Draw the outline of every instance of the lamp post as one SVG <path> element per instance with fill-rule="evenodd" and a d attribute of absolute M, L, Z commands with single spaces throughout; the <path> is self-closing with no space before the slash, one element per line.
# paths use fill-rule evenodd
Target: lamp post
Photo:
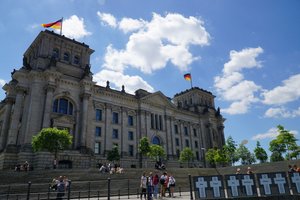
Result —
<path fill-rule="evenodd" d="M 206 149 L 202 147 L 201 149 L 203 152 L 203 163 L 205 169 L 206 167 L 206 158 L 205 157 Z"/>

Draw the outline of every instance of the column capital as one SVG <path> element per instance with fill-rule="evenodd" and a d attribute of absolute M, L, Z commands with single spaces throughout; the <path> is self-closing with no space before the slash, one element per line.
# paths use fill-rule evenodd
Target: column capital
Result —
<path fill-rule="evenodd" d="M 44 88 L 46 91 L 47 93 L 48 91 L 51 92 L 49 91 L 54 92 L 56 88 L 56 86 L 54 84 L 47 84 Z"/>
<path fill-rule="evenodd" d="M 91 94 L 87 93 L 83 93 L 79 96 L 84 99 L 89 99 L 91 96 Z"/>

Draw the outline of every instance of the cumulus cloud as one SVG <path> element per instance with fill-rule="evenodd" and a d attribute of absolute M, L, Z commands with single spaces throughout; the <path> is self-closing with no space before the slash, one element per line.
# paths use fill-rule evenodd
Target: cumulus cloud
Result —
<path fill-rule="evenodd" d="M 74 15 L 73 14 L 70 18 L 66 19 L 64 19 L 63 24 L 63 30 L 62 28 L 63 35 L 65 35 L 67 37 L 77 39 L 83 38 L 83 37 L 91 35 L 91 32 L 88 32 L 85 27 L 84 20 L 83 18 L 79 18 L 78 16 Z"/>
<path fill-rule="evenodd" d="M 278 107 L 280 108 L 270 108 L 266 111 L 264 116 L 268 118 L 294 118 L 300 116 L 300 107 L 298 107 L 298 109 L 290 111 L 283 107 Z"/>
<path fill-rule="evenodd" d="M 224 64 L 223 73 L 219 76 L 214 77 L 214 86 L 222 99 L 233 102 L 228 108 L 222 109 L 222 112 L 230 114 L 240 114 L 247 113 L 252 104 L 252 103 L 260 101 L 256 94 L 258 92 L 262 90 L 261 86 L 255 84 L 253 81 L 245 80 L 243 74 L 240 72 L 245 68 L 250 68 L 261 67 L 261 61 L 258 61 L 257 58 L 264 50 L 260 47 L 255 48 L 247 48 L 240 51 L 236 51 L 232 50 L 230 53 L 230 61 Z"/>
<path fill-rule="evenodd" d="M 277 130 L 277 128 L 273 128 L 275 127 L 271 128 L 265 133 L 258 134 L 252 137 L 252 140 L 257 140 L 268 139 L 272 139 L 276 138 L 279 134 Z M 294 130 L 292 130 L 289 132 L 295 135 L 299 134 L 298 133 L 298 131 Z"/>
<path fill-rule="evenodd" d="M 104 25 L 108 25 L 114 28 L 118 27 L 117 26 L 117 23 L 115 17 L 112 15 L 108 13 L 102 13 L 98 11 L 97 14 L 100 20 Z"/>
<path fill-rule="evenodd" d="M 105 69 L 93 75 L 94 81 L 96 81 L 98 85 L 102 85 L 102 86 L 106 85 L 106 81 L 108 80 L 114 84 L 116 90 L 121 90 L 123 84 L 125 87 L 125 91 L 128 93 L 134 94 L 134 92 L 138 89 L 143 89 L 149 92 L 154 92 L 154 88 L 151 86 L 139 76 L 134 76 L 124 75 L 123 73 L 115 71 Z"/>
<path fill-rule="evenodd" d="M 300 82 L 300 74 L 296 74 L 283 81 L 282 80 L 282 85 L 274 88 L 274 89 L 267 91 L 266 91 L 262 94 L 264 99 L 263 98 L 263 103 L 270 105 L 280 105 L 299 99 L 300 95 L 300 86 L 299 88 Z"/>
<path fill-rule="evenodd" d="M 190 45 L 197 45 L 202 46 L 209 45 L 210 35 L 205 29 L 203 21 L 194 17 L 185 17 L 179 14 L 174 13 L 170 13 L 164 16 L 154 13 L 150 21 L 139 19 L 124 18 L 119 21 L 121 22 L 116 22 L 116 26 L 125 33 L 131 32 L 129 39 L 124 49 L 116 49 L 111 45 L 108 46 L 104 58 L 104 67 L 116 71 L 122 72 L 128 67 L 132 67 L 138 69 L 144 73 L 152 73 L 152 72 L 166 67 L 167 63 L 170 62 L 180 70 L 184 71 L 188 70 L 187 66 L 201 57 L 197 56 L 193 56 L 189 50 Z M 101 22 L 107 22 L 102 17 Z"/>
<path fill-rule="evenodd" d="M 0 87 L 3 87 L 5 85 L 6 81 L 2 79 L 0 79 Z"/>

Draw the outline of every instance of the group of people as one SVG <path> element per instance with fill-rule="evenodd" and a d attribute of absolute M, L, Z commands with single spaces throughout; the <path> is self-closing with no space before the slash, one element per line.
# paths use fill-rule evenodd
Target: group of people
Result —
<path fill-rule="evenodd" d="M 146 200 L 146 199 L 150 200 L 153 198 L 157 199 L 159 195 L 161 197 L 166 197 L 166 192 L 168 191 L 169 192 L 168 197 L 175 197 L 174 194 L 175 183 L 176 181 L 172 174 L 168 174 L 167 172 L 164 172 L 160 177 L 157 170 L 154 175 L 151 171 L 147 177 L 145 172 L 144 172 L 141 177 L 140 184 L 141 191 L 140 198 L 142 199 L 144 195 L 144 199 Z M 159 189 L 160 187 L 160 191 L 159 193 Z"/>
<path fill-rule="evenodd" d="M 15 171 L 29 171 L 30 169 L 30 167 L 28 161 L 26 161 L 22 164 L 17 164 L 15 167 Z"/>
<path fill-rule="evenodd" d="M 246 175 L 247 174 L 253 174 L 253 172 L 251 168 L 252 167 L 247 167 Z M 237 167 L 236 174 L 241 174 L 241 170 L 242 169 L 238 168 Z"/>
<path fill-rule="evenodd" d="M 293 165 L 288 165 L 288 171 L 289 173 L 300 172 L 300 167 L 299 167 L 295 164 L 296 165 L 291 166 Z"/>
<path fill-rule="evenodd" d="M 98 163 L 98 166 L 97 166 L 100 172 L 103 173 L 111 173 L 109 174 L 120 173 L 118 174 L 124 173 L 124 170 L 125 169 L 121 168 L 119 164 L 116 164 L 112 165 L 111 163 L 105 164 L 107 163 L 101 164 L 103 163 Z"/>
<path fill-rule="evenodd" d="M 65 194 L 68 190 L 70 185 L 70 183 L 67 177 L 65 176 L 59 176 L 58 178 L 54 178 L 52 181 L 50 188 L 52 191 L 56 191 L 57 193 L 57 198 L 55 199 L 59 200 L 63 199 L 63 198 Z"/>

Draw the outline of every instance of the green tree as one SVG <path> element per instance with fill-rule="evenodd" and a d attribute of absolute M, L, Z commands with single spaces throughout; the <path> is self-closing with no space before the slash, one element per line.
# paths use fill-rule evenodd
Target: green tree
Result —
<path fill-rule="evenodd" d="M 57 155 L 59 151 L 62 151 L 68 148 L 72 143 L 72 137 L 67 130 L 60 130 L 56 128 L 43 128 L 35 137 L 34 135 L 32 141 L 32 145 L 34 152 L 39 151 L 46 150 L 53 154 L 54 154 L 55 160 L 57 159 Z"/>
<path fill-rule="evenodd" d="M 192 161 L 195 157 L 193 152 L 189 147 L 185 147 L 180 153 L 180 155 L 179 160 L 183 162 L 188 162 L 188 167 L 191 160 Z"/>
<path fill-rule="evenodd" d="M 143 156 L 147 156 L 148 152 L 149 154 L 150 149 L 150 145 L 149 141 L 147 137 L 142 137 L 140 140 L 138 147 L 140 155 L 140 168 L 142 168 L 142 164 Z"/>
<path fill-rule="evenodd" d="M 119 161 L 120 159 L 120 154 L 118 148 L 118 146 L 116 145 L 114 145 L 111 151 L 108 151 L 107 156 L 107 160 L 112 161 Z"/>
<path fill-rule="evenodd" d="M 156 161 L 160 160 L 158 159 L 161 158 L 165 157 L 165 152 L 162 146 L 161 146 L 154 144 L 152 145 L 150 145 L 150 150 L 147 154 L 148 157 Z"/>
<path fill-rule="evenodd" d="M 257 141 L 256 148 L 254 150 L 255 156 L 259 161 L 260 159 L 260 163 L 263 163 L 267 161 L 268 157 L 268 156 L 266 152 L 261 146 L 259 141 Z"/>
<path fill-rule="evenodd" d="M 272 162 L 283 161 L 284 159 L 281 153 L 277 151 L 273 151 L 270 157 L 270 162 Z"/>
<path fill-rule="evenodd" d="M 229 136 L 226 141 L 226 143 L 223 147 L 223 152 L 224 154 L 227 158 L 231 164 L 231 165 L 235 165 L 233 164 L 239 160 L 239 159 L 236 153 L 236 148 L 237 144 L 236 143 L 231 136 Z"/>
<path fill-rule="evenodd" d="M 296 142 L 297 140 L 294 135 L 295 134 L 290 133 L 290 131 L 284 129 L 284 127 L 280 125 L 278 125 L 277 128 L 277 130 L 279 134 L 275 139 L 270 142 L 269 149 L 272 153 L 276 153 L 274 155 L 274 160 L 278 160 L 275 158 L 278 158 L 282 157 L 282 154 L 285 154 L 286 159 L 289 160 L 293 157 L 295 157 L 297 156 L 299 152 L 299 148 Z M 277 155 L 280 154 L 281 154 L 281 156 Z"/>
<path fill-rule="evenodd" d="M 217 154 L 216 149 L 217 148 L 210 148 L 212 149 L 208 149 L 205 155 L 205 157 L 206 161 L 210 164 L 208 165 L 215 167 L 216 165 L 215 155 Z"/>
<path fill-rule="evenodd" d="M 206 160 L 208 161 L 211 166 L 216 167 L 217 164 L 219 164 L 223 165 L 229 162 L 229 158 L 226 154 L 224 150 L 221 150 L 216 148 L 212 148 L 208 150 L 205 155 Z"/>
<path fill-rule="evenodd" d="M 246 165 L 250 164 L 255 163 L 256 159 L 255 160 L 255 155 L 249 151 L 249 150 L 242 142 L 239 146 L 239 147 L 237 150 L 238 159 L 239 158 L 241 159 L 241 163 L 242 165 Z"/>

